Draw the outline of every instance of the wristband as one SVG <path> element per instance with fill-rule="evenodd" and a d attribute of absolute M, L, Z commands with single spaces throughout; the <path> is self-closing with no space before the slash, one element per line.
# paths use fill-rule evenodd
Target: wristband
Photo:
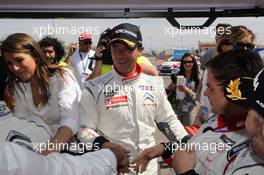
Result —
<path fill-rule="evenodd" d="M 109 140 L 102 136 L 100 136 L 96 138 L 93 143 L 93 148 L 95 151 L 95 148 L 99 149 L 97 148 L 101 149 L 104 143 L 109 142 L 111 142 Z"/>
<path fill-rule="evenodd" d="M 191 138 L 193 136 L 189 135 L 184 136 L 181 140 L 181 144 L 182 143 L 186 144 Z"/>
<path fill-rule="evenodd" d="M 102 59 L 102 58 L 96 55 L 94 55 L 94 59 L 97 61 L 101 61 Z"/>
<path fill-rule="evenodd" d="M 171 142 L 165 142 L 167 143 L 163 142 L 159 144 L 163 145 L 164 149 L 164 151 L 162 157 L 164 159 L 166 159 L 172 156 L 173 155 L 173 151 L 175 151 L 173 148 L 173 147 L 175 143 Z"/>

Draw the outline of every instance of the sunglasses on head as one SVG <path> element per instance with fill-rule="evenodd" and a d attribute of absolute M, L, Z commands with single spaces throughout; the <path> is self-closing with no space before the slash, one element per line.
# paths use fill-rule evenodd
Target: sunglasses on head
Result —
<path fill-rule="evenodd" d="M 240 49 L 238 48 L 242 49 L 246 49 L 253 50 L 255 47 L 255 45 L 250 43 L 234 42 L 232 43 L 231 43 L 235 49 Z"/>

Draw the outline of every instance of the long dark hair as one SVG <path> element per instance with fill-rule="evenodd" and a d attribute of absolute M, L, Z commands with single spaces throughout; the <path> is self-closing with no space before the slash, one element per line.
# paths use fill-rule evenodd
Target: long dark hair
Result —
<path fill-rule="evenodd" d="M 63 74 L 64 70 L 58 66 L 54 65 L 49 66 L 46 64 L 44 56 L 41 50 L 39 45 L 33 38 L 26 34 L 22 33 L 16 33 L 8 36 L 2 43 L 1 48 L 1 53 L 3 57 L 5 52 L 16 53 L 24 53 L 32 56 L 36 63 L 36 68 L 35 73 L 34 75 L 37 81 L 40 88 L 41 104 L 41 105 L 45 106 L 48 103 L 50 94 L 50 86 L 49 77 L 53 75 L 57 71 L 63 78 Z M 14 75 L 9 69 L 8 72 L 8 94 L 10 97 L 14 97 L 16 91 L 15 86 L 17 86 L 23 93 L 23 91 L 20 85 L 21 80 Z M 14 109 L 14 105 L 10 104 L 7 105 L 13 110 Z"/>
<path fill-rule="evenodd" d="M 179 71 L 178 75 L 182 75 L 185 76 L 185 69 L 183 65 L 183 59 L 187 57 L 193 58 L 192 59 L 193 63 L 192 72 L 190 78 L 190 79 L 194 80 L 195 84 L 195 90 L 197 90 L 197 88 L 200 82 L 199 75 L 199 71 L 197 62 L 194 55 L 191 53 L 188 52 L 184 54 L 181 59 L 180 71 Z"/>

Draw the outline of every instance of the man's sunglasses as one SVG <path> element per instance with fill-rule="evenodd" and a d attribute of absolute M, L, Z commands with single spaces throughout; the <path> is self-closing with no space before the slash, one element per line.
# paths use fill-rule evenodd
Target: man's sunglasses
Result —
<path fill-rule="evenodd" d="M 182 61 L 183 64 L 192 63 L 194 62 L 192 61 Z"/>
<path fill-rule="evenodd" d="M 84 40 L 81 42 L 85 45 L 90 44 L 88 45 L 92 44 L 92 41 L 88 40 Z"/>

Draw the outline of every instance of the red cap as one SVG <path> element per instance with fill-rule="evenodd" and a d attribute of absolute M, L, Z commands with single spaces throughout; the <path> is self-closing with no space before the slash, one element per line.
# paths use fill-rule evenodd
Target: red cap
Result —
<path fill-rule="evenodd" d="M 79 40 L 91 40 L 92 39 L 92 35 L 86 32 L 84 32 L 79 35 Z"/>

